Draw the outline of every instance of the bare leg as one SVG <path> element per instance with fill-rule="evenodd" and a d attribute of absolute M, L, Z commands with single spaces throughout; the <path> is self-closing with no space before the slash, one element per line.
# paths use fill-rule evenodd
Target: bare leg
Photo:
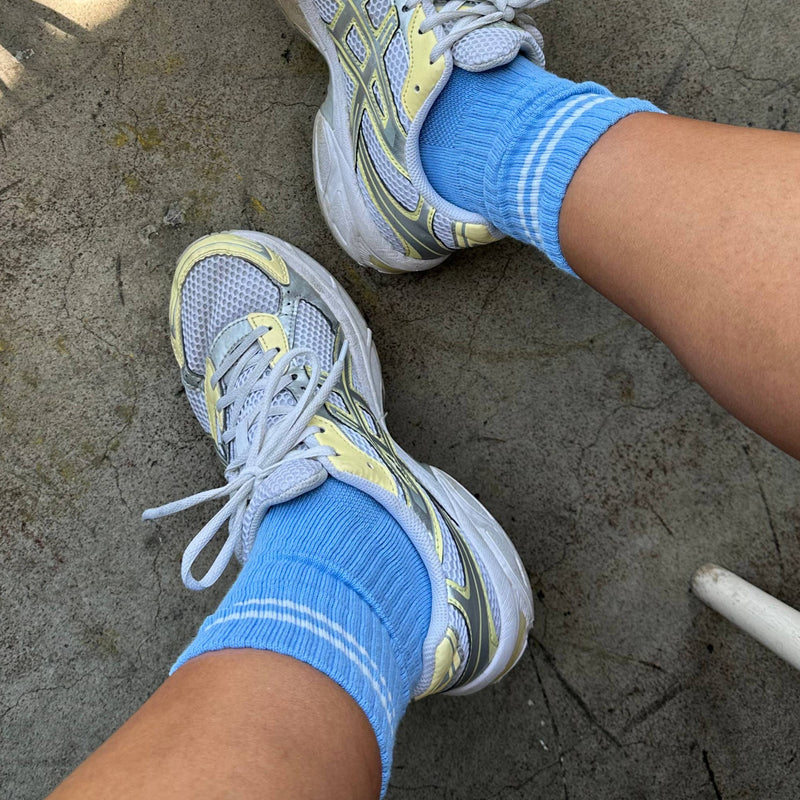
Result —
<path fill-rule="evenodd" d="M 188 662 L 163 684 L 144 706 L 50 795 L 51 800 L 69 800 L 165 798 L 205 800 L 235 797 L 239 800 L 279 798 L 372 800 L 380 795 L 381 761 L 373 729 L 357 704 L 343 689 L 317 670 L 291 658 L 266 651 L 228 650 L 204 655 Z"/>
<path fill-rule="evenodd" d="M 800 168 L 800 135 L 748 129 L 645 113 L 624 118 L 596 143 L 577 171 L 567 192 L 560 219 L 561 244 L 568 262 L 584 280 L 656 333 L 712 396 L 745 423 L 795 457 L 800 457 Z"/>

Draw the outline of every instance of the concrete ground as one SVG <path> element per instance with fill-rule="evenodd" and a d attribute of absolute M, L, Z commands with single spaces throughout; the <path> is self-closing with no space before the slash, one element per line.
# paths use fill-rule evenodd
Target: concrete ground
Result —
<path fill-rule="evenodd" d="M 503 684 L 470 699 L 434 698 L 411 708 L 400 730 L 390 799 L 796 798 L 800 698 L 798 674 L 704 607 L 687 592 L 690 575 L 705 560 L 720 563 L 800 607 L 800 467 L 715 406 L 656 339 L 585 286 L 554 271 L 534 250 L 510 241 L 458 257 L 429 274 L 392 279 L 354 266 L 335 244 L 317 209 L 310 166 L 310 128 L 327 83 L 323 62 L 268 0 L 79 3 L 75 0 L 0 0 L 0 417 L 3 517 L 0 527 L 0 798 L 39 799 L 146 699 L 234 575 L 232 570 L 213 591 L 194 595 L 181 586 L 178 564 L 183 547 L 205 519 L 204 509 L 154 526 L 138 520 L 142 509 L 219 483 L 217 463 L 180 390 L 165 328 L 168 294 L 175 257 L 193 238 L 218 229 L 253 227 L 290 240 L 322 261 L 349 290 L 372 324 L 385 369 L 391 429 L 416 456 L 449 470 L 485 501 L 513 537 L 530 571 L 539 613 L 526 658 Z M 559 0 L 539 13 L 553 70 L 653 99 L 671 112 L 744 125 L 800 130 L 800 11 L 795 0 Z"/>

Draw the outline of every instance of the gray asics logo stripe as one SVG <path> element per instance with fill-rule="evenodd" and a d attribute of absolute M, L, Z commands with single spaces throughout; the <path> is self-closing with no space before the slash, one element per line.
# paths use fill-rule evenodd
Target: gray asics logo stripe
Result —
<path fill-rule="evenodd" d="M 392 6 L 378 28 L 374 28 L 365 12 L 363 4 L 357 0 L 343 0 L 341 7 L 327 27 L 335 44 L 340 64 L 355 86 L 350 109 L 350 134 L 354 147 L 355 167 L 361 172 L 375 206 L 404 246 L 408 254 L 424 259 L 440 258 L 453 252 L 435 236 L 432 225 L 434 208 L 417 193 L 419 203 L 413 211 L 404 211 L 392 194 L 368 153 L 362 130 L 363 113 L 369 114 L 381 147 L 397 165 L 405 165 L 405 149 L 407 137 L 386 70 L 386 52 L 393 38 L 401 28 L 396 8 Z M 354 29 L 367 50 L 362 61 L 347 43 L 347 36 Z M 390 113 L 383 113 L 372 90 L 372 83 L 376 83 Z M 409 180 L 405 168 L 392 167 L 402 178 Z"/>

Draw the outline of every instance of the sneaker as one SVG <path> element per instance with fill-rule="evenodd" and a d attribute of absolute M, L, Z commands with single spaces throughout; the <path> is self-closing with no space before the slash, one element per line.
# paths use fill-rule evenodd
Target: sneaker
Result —
<path fill-rule="evenodd" d="M 423 652 L 425 668 L 414 695 L 445 691 L 470 693 L 501 678 L 523 654 L 533 617 L 532 595 L 527 575 L 509 538 L 482 505 L 454 479 L 438 469 L 418 463 L 395 443 L 384 424 L 383 388 L 379 362 L 368 326 L 343 289 L 327 271 L 303 252 L 267 235 L 241 231 L 202 238 L 181 255 L 173 283 L 170 311 L 171 337 L 186 393 L 195 415 L 212 438 L 225 467 L 226 485 L 144 513 L 145 519 L 155 519 L 210 500 L 228 499 L 185 550 L 182 567 L 183 582 L 191 589 L 213 585 L 234 554 L 244 563 L 268 508 L 314 489 L 327 479 L 340 480 L 363 491 L 383 505 L 410 537 L 427 567 L 432 587 L 432 617 Z M 203 578 L 192 575 L 194 561 L 227 521 L 228 536 Z"/>
<path fill-rule="evenodd" d="M 315 181 L 324 218 L 340 245 L 359 263 L 386 272 L 420 271 L 436 266 L 455 250 L 489 243 L 504 236 L 483 217 L 456 206 L 439 196 L 423 173 L 418 142 L 425 118 L 456 66 L 471 71 L 483 71 L 508 63 L 521 53 L 543 67 L 542 37 L 527 12 L 547 0 L 438 2 L 417 0 L 278 0 L 288 18 L 323 55 L 331 72 L 327 96 L 316 117 L 313 139 Z"/>

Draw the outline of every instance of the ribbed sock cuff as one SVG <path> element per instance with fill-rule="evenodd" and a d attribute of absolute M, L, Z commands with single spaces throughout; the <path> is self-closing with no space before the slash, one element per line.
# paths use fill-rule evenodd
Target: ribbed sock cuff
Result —
<path fill-rule="evenodd" d="M 562 254 L 559 233 L 560 212 L 567 189 L 582 160 L 602 135 L 623 118 L 638 112 L 662 113 L 655 105 L 643 100 L 618 98 L 596 84 L 570 85 L 572 90 L 551 112 L 548 120 L 543 126 L 541 117 L 525 117 L 526 109 L 521 109 L 507 125 L 514 131 L 504 139 L 499 139 L 490 152 L 484 177 L 484 191 L 489 220 L 505 233 L 539 247 L 561 270 L 576 276 Z"/>
<path fill-rule="evenodd" d="M 312 666 L 339 684 L 361 707 L 375 731 L 382 759 L 382 794 L 388 785 L 396 729 L 409 701 L 409 677 L 405 673 L 398 653 L 384 624 L 370 606 L 355 590 L 326 572 L 324 567 L 301 561 L 284 560 L 270 563 L 260 574 L 257 585 L 248 584 L 247 596 L 232 590 L 215 613 L 206 619 L 196 637 L 173 666 L 170 675 L 192 658 L 208 652 L 234 648 L 262 649 L 287 655 Z"/>
<path fill-rule="evenodd" d="M 529 129 L 532 121 L 544 121 L 549 109 L 558 105 L 562 98 L 575 90 L 575 84 L 546 71 L 520 55 L 509 64 L 483 72 L 475 73 L 456 68 L 426 119 L 421 133 L 420 148 L 423 164 L 427 177 L 442 196 L 457 205 L 488 217 L 488 190 L 502 192 L 504 188 L 493 185 L 495 171 L 491 167 L 494 150 L 504 152 L 508 143 L 515 141 L 521 132 Z M 608 91 L 595 84 L 583 84 L 601 91 Z"/>

